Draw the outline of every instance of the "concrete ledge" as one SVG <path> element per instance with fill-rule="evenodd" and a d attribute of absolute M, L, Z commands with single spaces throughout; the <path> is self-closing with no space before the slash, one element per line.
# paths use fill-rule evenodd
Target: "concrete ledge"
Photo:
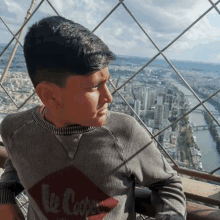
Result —
<path fill-rule="evenodd" d="M 190 202 L 187 202 L 187 220 L 219 220 L 220 218 L 220 210 L 218 209 L 216 209 L 202 205 Z"/>
<path fill-rule="evenodd" d="M 220 212 L 220 210 L 206 206 L 191 202 L 187 202 L 187 220 L 219 220 Z M 150 217 L 155 217 L 155 213 L 153 205 L 151 203 L 151 194 L 150 190 L 137 187 L 135 189 L 136 200 L 135 198 L 135 204 L 136 212 Z"/>
<path fill-rule="evenodd" d="M 204 182 L 187 178 L 185 178 L 181 177 L 182 182 L 183 186 L 183 190 L 187 198 L 193 199 L 194 200 L 203 202 L 214 205 L 219 206 L 220 206 L 220 186 Z"/>

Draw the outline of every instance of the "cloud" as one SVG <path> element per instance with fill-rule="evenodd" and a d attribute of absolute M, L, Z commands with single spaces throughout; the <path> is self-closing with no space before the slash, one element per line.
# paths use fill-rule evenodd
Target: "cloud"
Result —
<path fill-rule="evenodd" d="M 129 1 L 133 14 L 135 15 L 147 32 L 156 43 L 161 50 L 163 48 L 175 38 L 211 6 L 210 2 L 192 1 L 149 1 L 147 5 L 143 0 L 138 0 L 135 2 Z M 207 18 L 207 15 L 195 25 L 180 38 L 168 49 L 166 53 L 171 56 L 174 54 L 177 55 L 181 54 L 185 50 L 191 50 L 195 47 L 199 45 L 202 47 L 205 43 L 208 44 L 219 39 L 220 33 L 220 28 L 216 27 L 213 27 Z M 210 10 L 209 14 L 214 14 L 218 13 L 214 10 Z M 142 14 L 146 14 L 146 16 L 140 15 Z"/>
<path fill-rule="evenodd" d="M 144 29 L 158 46 L 161 50 L 163 48 L 175 38 L 211 6 L 210 1 L 192 0 L 180 0 L 176 1 L 170 0 L 163 1 L 159 0 L 125 0 L 124 3 L 141 24 Z M 116 54 L 127 55 L 138 55 L 150 57 L 154 55 L 158 52 L 146 36 L 127 12 L 121 4 L 106 21 L 95 32 Z M 81 24 L 92 31 L 118 2 L 118 0 L 53 0 L 51 2 L 60 15 Z M 213 14 L 212 18 L 220 19 L 219 15 L 214 8 L 202 19 L 173 44 L 165 53 L 170 57 L 180 57 L 188 51 L 198 50 L 198 46 L 203 47 L 212 43 L 217 45 L 220 34 L 220 26 L 214 26 L 209 16 Z M 22 0 L 17 1 L 13 0 L 3 0 L 2 9 L 1 13 L 9 21 L 22 23 L 27 11 L 30 6 L 30 1 Z M 30 21 L 28 26 L 44 17 L 56 14 L 47 2 L 45 1 Z M 37 6 L 41 0 L 36 0 Z M 6 34 L 1 39 L 7 39 Z"/>
<path fill-rule="evenodd" d="M 108 1 L 86 0 L 75 0 L 77 1 L 69 0 L 62 1 L 60 0 L 53 0 L 51 2 L 60 15 L 72 20 L 77 23 L 79 23 L 90 29 L 94 28 L 101 20 L 111 9 L 111 4 L 108 4 Z M 45 1 L 39 10 L 43 13 L 47 14 L 48 15 L 54 15 L 55 13 L 51 8 L 47 2 Z"/>
<path fill-rule="evenodd" d="M 181 10 L 188 9 L 190 5 L 192 7 L 193 7 L 201 0 L 181 0 L 177 1 L 169 0 L 164 1 L 158 0 L 149 0 L 148 3 L 150 6 L 158 8 L 162 8 L 170 11 L 174 9 L 176 10 L 180 9 Z M 146 1 L 142 0 L 138 0 L 138 2 L 143 3 L 141 4 L 146 3 Z"/>
<path fill-rule="evenodd" d="M 186 12 L 186 10 L 178 5 L 181 3 L 175 3 L 178 1 L 170 1 L 170 3 L 168 4 L 164 4 L 168 2 L 166 1 L 151 1 L 147 3 L 145 2 L 147 1 L 139 0 L 135 1 L 135 2 L 131 0 L 128 0 L 126 5 L 127 5 L 137 19 L 141 24 L 147 24 L 149 28 L 153 31 L 163 33 L 179 33 L 181 30 L 183 26 L 187 26 L 191 21 L 190 17 L 185 16 Z M 190 9 L 192 11 L 191 4 L 188 5 Z M 196 3 L 193 0 L 194 4 Z M 177 2 L 181 2 L 183 1 L 179 1 Z M 186 4 L 181 4 L 184 5 Z"/>
<path fill-rule="evenodd" d="M 216 50 L 217 48 L 220 50 L 219 44 L 220 32 L 220 28 L 218 27 L 212 27 L 209 21 L 205 16 L 203 19 L 198 22 L 200 23 L 198 23 L 183 35 L 179 40 L 174 43 L 168 51 L 172 53 L 174 50 L 178 51 L 177 54 L 181 54 L 184 50 L 192 49 L 195 48 L 195 50 L 198 50 L 198 45 L 201 49 L 202 48 L 206 47 L 203 45 L 209 45 L 216 42 Z"/>
<path fill-rule="evenodd" d="M 215 59 L 216 61 L 220 61 L 220 54 L 218 54 Z"/>
<path fill-rule="evenodd" d="M 16 15 L 17 18 L 19 18 L 21 14 L 24 14 L 25 12 L 25 11 L 19 4 L 12 0 L 4 0 L 4 2 L 7 6 L 7 10 L 11 13 Z"/>

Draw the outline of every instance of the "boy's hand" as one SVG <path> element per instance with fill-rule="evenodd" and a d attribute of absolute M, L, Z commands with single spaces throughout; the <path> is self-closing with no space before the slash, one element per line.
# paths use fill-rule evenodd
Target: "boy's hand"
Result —
<path fill-rule="evenodd" d="M 20 209 L 17 204 L 4 204 L 0 205 L 0 215 L 1 219 L 8 220 L 25 220 L 25 218 L 21 210 Z"/>

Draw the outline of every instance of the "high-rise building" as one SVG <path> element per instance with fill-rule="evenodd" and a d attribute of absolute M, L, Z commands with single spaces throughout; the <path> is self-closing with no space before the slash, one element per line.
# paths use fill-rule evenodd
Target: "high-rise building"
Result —
<path fill-rule="evenodd" d="M 169 115 L 169 103 L 165 102 L 164 105 L 164 110 L 163 119 L 168 119 Z"/>
<path fill-rule="evenodd" d="M 172 108 L 173 99 L 173 95 L 167 94 L 166 97 L 166 102 L 169 103 L 169 110 L 173 109 Z"/>
<path fill-rule="evenodd" d="M 163 117 L 164 110 L 164 106 L 162 105 L 161 105 L 156 104 L 155 107 L 154 118 L 155 126 L 157 126 L 162 125 Z"/>
<path fill-rule="evenodd" d="M 135 100 L 134 106 L 134 110 L 139 117 L 140 115 L 140 110 L 141 104 L 140 100 Z M 135 118 L 136 118 L 136 117 L 135 116 Z"/>
<path fill-rule="evenodd" d="M 149 89 L 148 91 L 147 106 L 147 110 L 148 110 L 152 109 L 150 108 L 153 107 L 155 102 L 156 96 L 156 90 L 153 89 Z"/>
<path fill-rule="evenodd" d="M 154 110 L 146 110 L 145 113 L 145 119 L 154 119 Z"/>
<path fill-rule="evenodd" d="M 170 124 L 169 120 L 167 119 L 163 119 L 162 124 L 162 129 L 163 129 L 169 126 Z M 169 129 L 171 129 L 170 127 Z"/>
<path fill-rule="evenodd" d="M 143 93 L 144 93 L 143 96 L 143 110 L 146 111 L 147 110 L 147 106 L 148 94 L 148 89 L 149 88 L 145 87 Z"/>
<path fill-rule="evenodd" d="M 139 89 L 138 93 L 139 91 L 138 95 L 138 99 L 142 102 L 143 96 L 143 88 L 141 87 L 139 87 Z"/>
<path fill-rule="evenodd" d="M 148 123 L 149 120 L 153 120 L 154 122 L 154 110 L 148 110 L 144 111 L 145 116 L 144 114 L 144 122 L 147 123 Z"/>
<path fill-rule="evenodd" d="M 147 124 L 146 122 L 147 126 L 149 126 L 150 128 L 154 128 L 154 126 L 155 124 L 153 119 L 148 119 Z"/>
<path fill-rule="evenodd" d="M 166 101 L 166 93 L 158 93 L 157 96 L 157 104 L 162 104 L 163 105 Z M 158 98 L 161 99 L 162 99 L 162 103 L 158 103 Z"/>
<path fill-rule="evenodd" d="M 157 104 L 159 105 L 163 105 L 163 97 L 161 96 L 157 96 Z"/>

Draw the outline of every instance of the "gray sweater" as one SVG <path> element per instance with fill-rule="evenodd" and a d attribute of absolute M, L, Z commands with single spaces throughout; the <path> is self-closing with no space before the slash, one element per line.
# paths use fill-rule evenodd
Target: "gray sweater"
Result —
<path fill-rule="evenodd" d="M 1 135 L 9 156 L 5 163 L 5 170 L 0 181 L 0 204 L 16 203 L 14 197 L 25 188 L 29 199 L 28 220 L 49 220 L 100 219 L 127 220 L 136 219 L 134 206 L 135 202 L 134 188 L 136 183 L 148 187 L 152 190 L 152 203 L 155 208 L 157 220 L 172 219 L 184 220 L 186 208 L 186 199 L 183 192 L 181 179 L 164 158 L 151 139 L 147 131 L 132 117 L 125 114 L 109 111 L 106 124 L 101 127 L 87 127 L 79 125 L 60 128 L 56 127 L 42 118 L 39 113 L 40 105 L 26 111 L 8 115 L 4 119 L 1 124 Z M 176 216 L 180 216 L 174 218 L 169 216 Z"/>

